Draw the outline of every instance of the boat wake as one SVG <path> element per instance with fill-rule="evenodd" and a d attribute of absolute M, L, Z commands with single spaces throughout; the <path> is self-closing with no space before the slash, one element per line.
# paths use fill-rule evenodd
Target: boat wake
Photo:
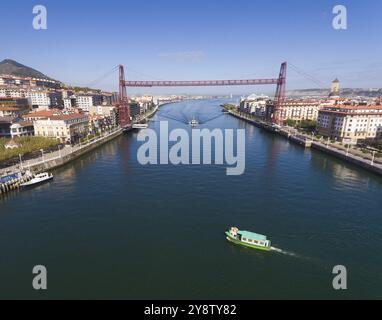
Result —
<path fill-rule="evenodd" d="M 294 257 L 298 258 L 299 256 L 298 254 L 288 251 L 283 250 L 278 248 L 272 247 L 271 246 L 271 251 L 272 251 L 285 255 Z"/>

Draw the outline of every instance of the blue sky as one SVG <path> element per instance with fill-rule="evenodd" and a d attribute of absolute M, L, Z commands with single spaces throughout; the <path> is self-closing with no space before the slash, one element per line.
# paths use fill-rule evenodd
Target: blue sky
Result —
<path fill-rule="evenodd" d="M 360 0 L 267 0 L 134 0 L 84 1 L 34 0 L 2 0 L 0 27 L 1 33 L 0 59 L 10 58 L 35 68 L 59 80 L 76 85 L 88 85 L 120 63 L 126 65 L 128 79 L 154 79 L 177 80 L 264 78 L 275 77 L 279 70 L 281 62 L 286 60 L 328 85 L 337 76 L 345 87 L 382 87 L 382 50 L 380 17 L 382 13 L 382 0 Z M 165 89 L 166 92 L 237 93 L 244 91 L 272 92 L 274 88 L 231 88 Z M 38 4 L 46 5 L 48 12 L 48 30 L 37 31 L 32 28 L 32 7 Z M 348 12 L 348 30 L 340 31 L 332 29 L 332 8 L 338 4 L 346 5 Z M 318 86 L 289 68 L 288 79 L 288 89 L 317 87 Z M 113 74 L 95 85 L 108 90 L 117 89 L 117 74 Z"/>

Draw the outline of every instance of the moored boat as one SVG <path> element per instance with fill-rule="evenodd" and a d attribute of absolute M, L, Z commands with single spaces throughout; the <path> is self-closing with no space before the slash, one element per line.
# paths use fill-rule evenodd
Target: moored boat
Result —
<path fill-rule="evenodd" d="M 255 249 L 267 251 L 271 251 L 271 241 L 268 240 L 266 236 L 259 234 L 247 231 L 242 231 L 235 227 L 233 227 L 228 231 L 226 231 L 227 240 L 235 244 Z"/>
<path fill-rule="evenodd" d="M 53 180 L 54 176 L 51 174 L 45 172 L 45 173 L 38 174 L 31 180 L 22 184 L 21 183 L 21 187 L 28 187 L 36 185 L 41 184 L 48 181 Z"/>
<path fill-rule="evenodd" d="M 199 123 L 194 117 L 189 123 L 190 126 L 194 128 L 198 126 L 199 124 Z"/>

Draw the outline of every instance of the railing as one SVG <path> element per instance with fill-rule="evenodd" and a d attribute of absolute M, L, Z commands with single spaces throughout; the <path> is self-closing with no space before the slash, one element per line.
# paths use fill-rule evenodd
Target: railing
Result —
<path fill-rule="evenodd" d="M 87 148 L 92 145 L 104 140 L 118 132 L 122 130 L 121 128 L 115 128 L 105 134 L 101 134 L 101 136 L 97 138 L 92 139 L 74 146 L 67 146 L 62 149 L 50 153 L 42 154 L 40 158 L 25 161 L 21 161 L 19 165 L 17 165 L 0 170 L 0 176 L 13 174 L 35 166 L 43 165 L 48 162 L 62 159 L 70 155 Z"/>

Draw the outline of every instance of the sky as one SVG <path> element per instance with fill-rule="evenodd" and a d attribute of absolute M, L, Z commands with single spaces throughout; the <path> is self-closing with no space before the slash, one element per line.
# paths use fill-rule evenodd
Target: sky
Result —
<path fill-rule="evenodd" d="M 382 26 L 381 22 L 382 0 L 266 0 L 91 0 L 2 0 L 0 8 L 0 60 L 9 58 L 34 68 L 54 78 L 69 84 L 85 86 L 90 85 L 107 90 L 118 90 L 118 73 L 108 74 L 116 65 L 123 64 L 126 69 L 126 77 L 131 80 L 203 80 L 259 78 L 276 78 L 282 62 L 286 61 L 329 87 L 333 78 L 339 78 L 343 87 L 366 88 L 382 87 Z M 271 87 L 195 88 L 129 89 L 129 93 L 213 93 L 272 92 L 276 89 Z M 289 66 L 287 89 L 318 88 L 317 84 Z M 335 30 L 332 26 L 334 5 L 342 4 L 347 8 L 348 30 Z M 32 10 L 35 5 L 44 5 L 47 9 L 48 30 L 35 30 L 32 25 L 34 16 Z"/>

